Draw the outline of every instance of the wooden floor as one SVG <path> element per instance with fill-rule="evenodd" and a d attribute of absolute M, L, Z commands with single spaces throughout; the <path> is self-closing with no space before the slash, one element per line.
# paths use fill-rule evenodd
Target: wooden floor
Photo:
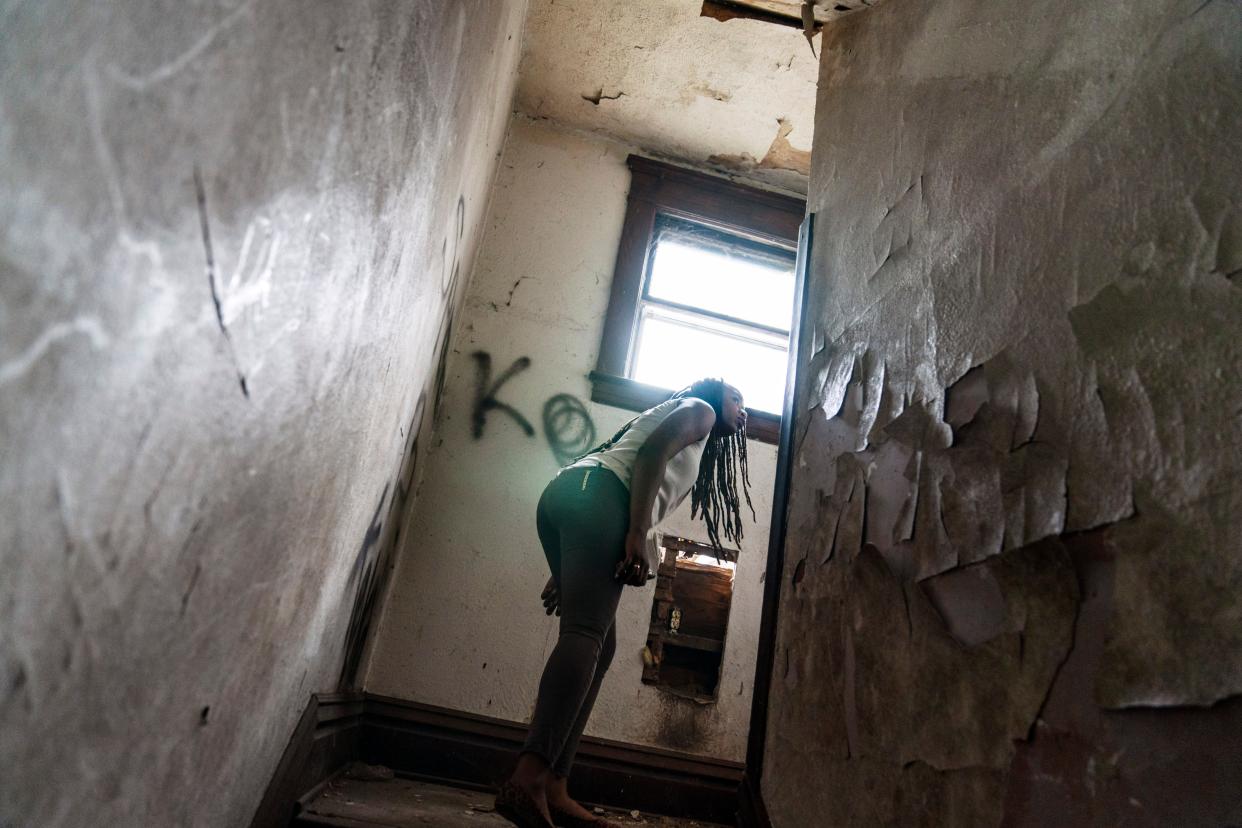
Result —
<path fill-rule="evenodd" d="M 492 811 L 492 794 L 449 787 L 410 779 L 364 780 L 339 777 L 328 783 L 306 807 L 295 823 L 300 826 L 336 826 L 340 828 L 396 828 L 434 826 L 513 826 Z M 691 826 L 709 826 L 709 823 L 673 819 L 644 813 L 599 810 L 598 812 L 625 826 L 649 826 L 661 828 L 687 828 Z"/>

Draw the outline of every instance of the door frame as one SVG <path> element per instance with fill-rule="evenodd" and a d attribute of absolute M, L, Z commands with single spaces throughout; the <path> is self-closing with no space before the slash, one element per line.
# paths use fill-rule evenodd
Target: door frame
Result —
<path fill-rule="evenodd" d="M 740 792 L 739 826 L 767 826 L 771 824 L 762 798 L 761 783 L 767 733 L 768 708 L 776 650 L 779 603 L 784 570 L 788 506 L 793 465 L 793 441 L 798 367 L 802 348 L 801 334 L 807 327 L 807 297 L 813 241 L 815 213 L 807 212 L 800 228 L 795 271 L 795 292 L 786 383 L 777 449 L 777 458 L 755 673 L 743 780 Z"/>

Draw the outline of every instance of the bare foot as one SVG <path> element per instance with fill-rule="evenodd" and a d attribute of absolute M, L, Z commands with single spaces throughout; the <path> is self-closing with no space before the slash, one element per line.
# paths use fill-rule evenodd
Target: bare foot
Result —
<path fill-rule="evenodd" d="M 537 786 L 529 786 L 520 782 L 514 782 L 525 791 L 530 797 L 541 815 L 549 824 L 553 824 L 549 807 L 549 803 L 544 790 Z"/>
<path fill-rule="evenodd" d="M 546 788 L 546 801 L 552 807 L 571 816 L 586 820 L 604 822 L 603 818 L 583 806 L 569 796 L 567 788 L 567 779 L 552 774 Z"/>
<path fill-rule="evenodd" d="M 602 821 L 602 817 L 594 813 L 568 796 L 563 799 L 554 800 L 549 797 L 548 804 L 559 811 L 583 820 Z"/>
<path fill-rule="evenodd" d="M 517 767 L 509 781 L 523 790 L 531 799 L 544 819 L 552 825 L 548 799 L 548 781 L 552 777 L 545 762 L 534 754 L 526 753 L 520 757 Z"/>

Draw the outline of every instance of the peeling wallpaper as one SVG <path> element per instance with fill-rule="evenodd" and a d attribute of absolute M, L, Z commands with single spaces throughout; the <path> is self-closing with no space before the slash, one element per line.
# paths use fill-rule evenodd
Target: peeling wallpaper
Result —
<path fill-rule="evenodd" d="M 1242 600 L 1242 209 L 1236 187 L 1242 176 L 1242 4 L 1235 2 L 1067 2 L 1037 9 L 1017 1 L 951 0 L 923 4 L 895 1 L 825 25 L 810 199 L 817 221 L 798 393 L 794 472 L 763 788 L 775 824 L 1232 824 L 1242 820 Z"/>
<path fill-rule="evenodd" d="M 469 268 L 510 110 L 525 4 L 485 2 L 241 3 L 7 3 L 0 64 L 0 515 L 0 825 L 241 826 L 249 821 L 309 695 L 350 681 L 416 473 L 420 429 L 434 404 L 434 374 Z"/>

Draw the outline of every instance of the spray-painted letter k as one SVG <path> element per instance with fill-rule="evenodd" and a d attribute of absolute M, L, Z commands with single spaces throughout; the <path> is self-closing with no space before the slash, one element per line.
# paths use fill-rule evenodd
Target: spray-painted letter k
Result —
<path fill-rule="evenodd" d="M 472 356 L 476 363 L 476 391 L 472 419 L 472 433 L 475 439 L 479 439 L 483 433 L 487 412 L 494 409 L 503 411 L 512 417 L 528 436 L 534 437 L 535 430 L 526 418 L 513 407 L 496 399 L 496 394 L 507 381 L 530 366 L 532 360 L 524 356 L 517 359 L 492 383 L 491 378 L 491 355 L 482 351 L 475 351 Z"/>

